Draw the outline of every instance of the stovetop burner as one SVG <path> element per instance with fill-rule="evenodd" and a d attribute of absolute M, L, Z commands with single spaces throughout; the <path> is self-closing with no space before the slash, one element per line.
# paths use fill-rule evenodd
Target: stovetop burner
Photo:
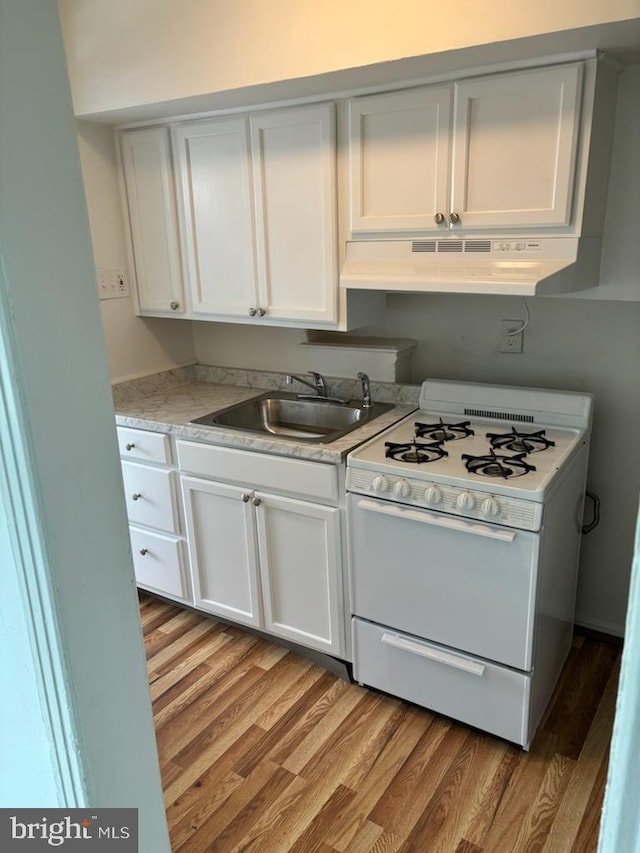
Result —
<path fill-rule="evenodd" d="M 513 427 L 509 433 L 487 433 L 486 436 L 490 441 L 492 448 L 519 452 L 524 454 L 544 451 L 550 447 L 555 446 L 555 442 L 545 437 L 545 429 L 530 433 L 520 432 Z"/>
<path fill-rule="evenodd" d="M 385 457 L 398 461 L 408 463 L 419 464 L 432 462 L 449 455 L 438 442 L 426 443 L 420 443 L 414 440 L 407 443 L 385 442 Z"/>
<path fill-rule="evenodd" d="M 458 440 L 469 436 L 474 435 L 474 431 L 469 427 L 470 421 L 465 421 L 457 423 L 445 423 L 441 417 L 438 423 L 427 423 L 415 422 L 415 434 L 416 438 L 426 438 L 437 442 Z"/>
<path fill-rule="evenodd" d="M 497 455 L 493 449 L 488 454 L 480 456 L 468 454 L 462 454 L 461 459 L 465 461 L 466 470 L 471 473 L 487 477 L 497 477 L 505 479 L 522 476 L 537 469 L 525 461 L 528 452 L 519 453 L 512 456 Z"/>

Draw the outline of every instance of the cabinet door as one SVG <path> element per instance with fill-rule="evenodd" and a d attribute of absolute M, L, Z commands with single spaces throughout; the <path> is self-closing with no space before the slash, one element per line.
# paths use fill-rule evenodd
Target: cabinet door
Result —
<path fill-rule="evenodd" d="M 193 314 L 233 316 L 246 316 L 250 310 L 256 308 L 256 280 L 249 149 L 247 120 L 243 118 L 211 120 L 180 126 L 174 132 L 181 198 L 181 220 Z"/>
<path fill-rule="evenodd" d="M 251 117 L 251 137 L 256 217 L 259 282 L 259 306 L 266 319 L 333 323 L 337 318 L 337 222 L 335 158 L 335 121 L 333 104 L 259 113 Z"/>
<path fill-rule="evenodd" d="M 445 222 L 438 226 L 434 218 L 438 212 L 447 217 L 449 210 L 450 105 L 451 89 L 447 88 L 424 88 L 403 92 L 365 97 L 352 100 L 349 105 L 350 123 L 350 167 L 351 232 L 388 232 L 414 230 L 446 229 Z"/>
<path fill-rule="evenodd" d="M 195 606 L 234 621 L 254 626 L 261 626 L 260 599 L 252 505 L 248 499 L 248 493 L 237 487 L 191 477 L 182 477 L 182 484 Z"/>
<path fill-rule="evenodd" d="M 577 140 L 582 73 L 582 64 L 577 64 L 499 75 L 456 84 L 456 97 L 452 183 L 452 208 L 460 217 L 459 225 L 464 228 L 554 226 L 568 225 L 571 220 L 575 153 Z"/>
<path fill-rule="evenodd" d="M 152 313 L 182 314 L 184 310 L 182 275 L 169 136 L 168 128 L 153 128 L 123 132 L 120 136 L 124 179 L 131 234 L 131 239 L 140 314 Z"/>
<path fill-rule="evenodd" d="M 256 513 L 265 623 L 265 630 L 304 645 L 338 656 L 344 653 L 341 582 L 340 513 L 338 509 L 256 492 L 256 497 L 260 502 L 256 509 Z"/>

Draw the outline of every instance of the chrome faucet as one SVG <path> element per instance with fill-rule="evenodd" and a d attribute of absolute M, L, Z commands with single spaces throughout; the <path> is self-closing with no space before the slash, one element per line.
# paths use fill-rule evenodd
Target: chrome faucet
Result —
<path fill-rule="evenodd" d="M 371 408 L 373 404 L 371 399 L 370 382 L 368 375 L 362 372 L 358 372 L 357 377 L 360 381 L 362 385 L 362 408 Z"/>
<path fill-rule="evenodd" d="M 312 371 L 308 371 L 308 374 L 312 376 L 315 381 L 312 383 L 305 379 L 296 375 L 286 375 L 285 380 L 286 384 L 291 384 L 295 380 L 316 391 L 316 396 L 326 398 L 327 396 L 327 392 L 325 379 L 319 373 Z"/>

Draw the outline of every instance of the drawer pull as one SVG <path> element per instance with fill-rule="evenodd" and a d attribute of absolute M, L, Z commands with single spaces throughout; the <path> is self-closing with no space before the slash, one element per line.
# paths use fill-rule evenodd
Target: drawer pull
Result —
<path fill-rule="evenodd" d="M 247 503 L 250 501 L 250 495 L 246 493 L 244 493 L 241 498 L 242 500 L 242 502 Z"/>
<path fill-rule="evenodd" d="M 140 555 L 145 556 L 149 553 L 148 549 L 143 547 L 139 551 Z"/>
<path fill-rule="evenodd" d="M 131 497 L 132 497 L 132 500 L 136 501 L 138 500 L 142 497 L 141 493 L 133 493 Z"/>
<path fill-rule="evenodd" d="M 127 443 L 125 446 L 127 451 L 129 451 L 135 448 L 135 444 L 133 443 Z"/>
<path fill-rule="evenodd" d="M 255 506 L 260 506 L 262 502 L 263 501 L 259 498 L 254 496 L 252 499 L 252 504 Z"/>
<path fill-rule="evenodd" d="M 470 674 L 478 676 L 482 676 L 485 670 L 485 666 L 451 654 L 439 651 L 410 640 L 391 634 L 384 633 L 381 639 L 381 643 L 424 657 L 441 664 L 462 670 Z"/>

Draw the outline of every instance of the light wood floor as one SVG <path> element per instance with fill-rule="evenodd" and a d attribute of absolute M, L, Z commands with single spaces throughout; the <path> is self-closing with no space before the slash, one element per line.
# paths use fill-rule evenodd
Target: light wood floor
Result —
<path fill-rule="evenodd" d="M 528 754 L 500 740 L 408 704 L 340 680 L 321 667 L 277 645 L 143 594 L 141 612 L 168 821 L 174 853 L 250 851 L 257 853 L 309 852 L 502 853 L 543 850 L 547 853 L 588 853 L 596 848 L 615 701 L 620 649 L 608 643 L 577 636 L 555 698 Z"/>

